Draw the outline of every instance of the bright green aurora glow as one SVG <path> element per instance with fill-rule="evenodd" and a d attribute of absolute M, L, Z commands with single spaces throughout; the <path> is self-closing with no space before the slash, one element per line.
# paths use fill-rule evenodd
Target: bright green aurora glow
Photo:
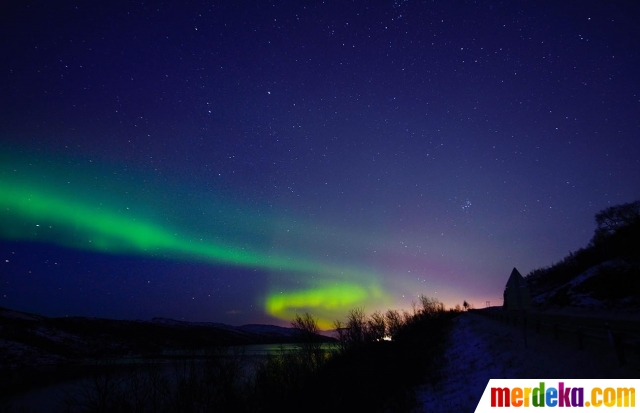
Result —
<path fill-rule="evenodd" d="M 153 220 L 134 215 L 114 199 L 113 192 L 106 195 L 112 202 L 106 202 L 104 194 L 97 189 L 82 187 L 83 192 L 62 191 L 55 180 L 47 182 L 10 173 L 5 169 L 0 178 L 0 238 L 46 242 L 66 247 L 115 254 L 140 255 L 179 260 L 197 260 L 215 264 L 264 270 L 286 285 L 296 285 L 294 290 L 270 283 L 263 303 L 266 313 L 288 322 L 298 312 L 308 311 L 319 318 L 322 328 L 330 328 L 332 320 L 343 317 L 349 309 L 372 302 L 381 303 L 390 301 L 378 283 L 379 275 L 372 271 L 313 259 L 292 246 L 287 250 L 268 248 L 250 242 L 238 247 L 238 240 L 224 235 L 233 232 L 233 228 L 221 228 L 219 233 L 211 234 L 209 229 L 199 232 L 193 228 L 177 230 L 169 225 L 160 225 L 157 218 Z M 147 199 L 140 209 L 158 212 L 158 207 L 151 208 Z"/>
<path fill-rule="evenodd" d="M 279 293 L 268 295 L 266 302 L 266 308 L 269 314 L 275 315 L 282 319 L 292 319 L 301 308 L 313 314 L 319 312 L 314 310 L 321 309 L 318 321 L 319 325 L 323 330 L 333 328 L 333 320 L 342 318 L 345 314 L 345 309 L 350 309 L 356 307 L 369 298 L 373 297 L 380 299 L 384 296 L 380 289 L 375 286 L 365 288 L 359 285 L 346 283 L 339 283 L 318 288 L 300 291 Z"/>

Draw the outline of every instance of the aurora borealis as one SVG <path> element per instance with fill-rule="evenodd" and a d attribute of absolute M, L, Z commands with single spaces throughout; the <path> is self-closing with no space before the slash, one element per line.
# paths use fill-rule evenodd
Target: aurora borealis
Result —
<path fill-rule="evenodd" d="M 51 191 L 48 186 L 62 185 L 65 179 L 73 179 L 83 172 L 70 167 L 61 175 L 59 166 L 40 171 L 35 165 L 39 162 L 23 160 L 17 162 L 4 158 L 3 180 L 0 184 L 0 204 L 3 224 L 2 237 L 11 240 L 26 240 L 42 243 L 50 243 L 73 249 L 96 251 L 107 254 L 120 254 L 174 260 L 192 260 L 230 267 L 239 267 L 276 272 L 300 285 L 307 285 L 307 289 L 284 293 L 271 292 L 266 295 L 264 307 L 268 314 L 287 320 L 302 310 L 320 312 L 322 326 L 329 329 L 333 320 L 339 318 L 342 312 L 371 299 L 385 303 L 385 295 L 380 290 L 377 272 L 343 265 L 337 265 L 302 257 L 300 252 L 272 248 L 264 252 L 258 244 L 254 245 L 247 242 L 242 246 L 200 238 L 196 230 L 184 228 L 177 230 L 149 220 L 144 216 L 129 213 L 130 209 L 122 203 L 121 186 L 110 194 L 100 187 L 90 186 L 74 191 Z M 216 229 L 209 235 L 232 232 L 241 225 L 239 217 L 231 223 L 216 223 Z M 20 165 L 28 165 L 29 175 L 48 176 L 41 183 L 32 182 L 19 172 Z M 139 209 L 149 215 L 150 205 L 139 205 Z M 257 226 L 247 229 L 248 233 L 265 231 Z M 305 283 L 309 276 L 321 281 Z M 188 215 L 198 211 L 188 211 L 189 207 L 183 206 Z M 335 318 L 326 318 L 329 313 Z"/>
<path fill-rule="evenodd" d="M 327 328 L 357 305 L 368 311 L 410 307 L 420 293 L 435 297 L 450 305 L 467 300 L 478 306 L 501 304 L 502 287 L 514 265 L 524 274 L 562 259 L 570 251 L 586 245 L 592 235 L 594 214 L 607 206 L 640 198 L 640 97 L 637 6 L 589 2 L 572 5 L 526 1 L 512 4 L 403 1 L 381 2 L 265 2 L 121 4 L 27 3 L 2 9 L 0 117 L 0 306 L 45 314 L 132 318 L 164 317 L 235 324 L 258 322 L 286 325 L 296 313 L 309 311 Z"/>

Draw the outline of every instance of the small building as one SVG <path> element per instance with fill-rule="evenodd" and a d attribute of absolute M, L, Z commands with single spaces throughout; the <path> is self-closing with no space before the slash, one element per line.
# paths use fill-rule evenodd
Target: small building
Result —
<path fill-rule="evenodd" d="M 506 284 L 504 292 L 504 300 L 503 309 L 509 311 L 525 311 L 531 309 L 531 300 L 529 288 L 527 283 L 523 276 L 519 273 L 517 269 L 514 267 Z"/>

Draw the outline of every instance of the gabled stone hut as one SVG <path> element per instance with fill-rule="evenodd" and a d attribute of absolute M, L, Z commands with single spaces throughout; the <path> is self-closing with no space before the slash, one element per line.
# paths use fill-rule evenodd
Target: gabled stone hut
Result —
<path fill-rule="evenodd" d="M 525 311 L 531 309 L 531 300 L 529 288 L 526 281 L 516 268 L 514 267 L 506 284 L 504 292 L 504 300 L 503 309 L 509 311 Z"/>

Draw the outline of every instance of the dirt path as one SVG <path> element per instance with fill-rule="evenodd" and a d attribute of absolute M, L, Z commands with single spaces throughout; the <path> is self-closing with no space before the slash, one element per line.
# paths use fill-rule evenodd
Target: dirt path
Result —
<path fill-rule="evenodd" d="M 490 378 L 538 378 L 542 379 L 559 378 L 640 378 L 640 369 L 636 366 L 620 367 L 613 350 L 606 348 L 588 348 L 580 351 L 574 343 L 558 341 L 547 335 L 538 335 L 531 331 L 527 331 L 527 348 L 524 344 L 522 329 L 477 314 L 465 313 L 454 320 L 445 357 L 444 366 L 436 385 L 426 384 L 416 389 L 419 402 L 422 407 L 415 412 L 473 412 Z"/>

